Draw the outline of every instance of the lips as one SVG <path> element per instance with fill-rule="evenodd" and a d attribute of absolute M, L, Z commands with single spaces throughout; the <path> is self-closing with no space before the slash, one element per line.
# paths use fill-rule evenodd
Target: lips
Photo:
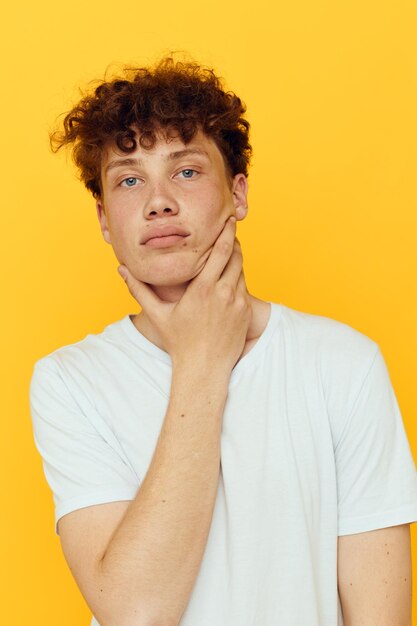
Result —
<path fill-rule="evenodd" d="M 163 237 L 167 237 L 171 235 L 179 235 L 185 237 L 189 235 L 189 233 L 181 227 L 172 225 L 167 225 L 154 228 L 150 229 L 142 239 L 140 244 L 145 244 L 151 239 Z"/>

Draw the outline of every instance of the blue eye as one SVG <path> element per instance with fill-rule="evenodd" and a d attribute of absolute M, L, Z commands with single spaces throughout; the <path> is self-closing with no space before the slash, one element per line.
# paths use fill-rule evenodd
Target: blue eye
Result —
<path fill-rule="evenodd" d="M 128 187 L 133 187 L 138 179 L 134 177 L 129 177 L 125 179 L 121 182 L 122 186 L 124 182 L 126 185 Z"/>
<path fill-rule="evenodd" d="M 192 175 L 194 172 L 197 173 L 196 170 L 190 169 L 185 169 L 180 172 L 183 173 L 184 173 L 184 177 L 187 178 L 192 178 Z M 191 175 L 185 175 L 185 173 L 191 173 Z"/>

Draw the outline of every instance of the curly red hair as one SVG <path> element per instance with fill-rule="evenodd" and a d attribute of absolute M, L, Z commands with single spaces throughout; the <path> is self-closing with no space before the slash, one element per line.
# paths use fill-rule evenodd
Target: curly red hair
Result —
<path fill-rule="evenodd" d="M 229 180 L 239 172 L 247 176 L 252 150 L 249 140 L 249 123 L 243 116 L 247 107 L 232 91 L 225 92 L 221 79 L 210 69 L 193 62 L 175 61 L 171 55 L 159 61 L 152 67 L 124 68 L 124 75 L 109 81 L 102 81 L 91 94 L 87 94 L 66 115 L 63 121 L 63 129 L 52 132 L 50 136 L 52 151 L 57 152 L 62 146 L 71 145 L 73 159 L 80 172 L 80 178 L 96 199 L 102 196 L 100 169 L 103 150 L 109 141 L 114 141 L 121 152 L 132 153 L 137 147 L 136 135 L 142 148 L 152 148 L 157 138 L 158 131 L 176 131 L 185 144 L 189 143 L 199 129 L 214 140 L 223 156 Z"/>

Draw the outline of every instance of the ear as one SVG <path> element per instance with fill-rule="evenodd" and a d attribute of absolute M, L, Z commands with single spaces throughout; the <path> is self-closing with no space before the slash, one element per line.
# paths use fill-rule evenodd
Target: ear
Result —
<path fill-rule="evenodd" d="M 104 205 L 100 198 L 96 202 L 96 208 L 102 234 L 104 239 L 107 243 L 111 244 L 110 235 L 107 222 L 107 217 L 105 211 Z"/>
<path fill-rule="evenodd" d="M 233 179 L 232 190 L 233 198 L 235 209 L 235 215 L 237 220 L 243 220 L 246 216 L 248 211 L 247 200 L 248 188 L 247 177 L 242 173 L 238 173 Z"/>

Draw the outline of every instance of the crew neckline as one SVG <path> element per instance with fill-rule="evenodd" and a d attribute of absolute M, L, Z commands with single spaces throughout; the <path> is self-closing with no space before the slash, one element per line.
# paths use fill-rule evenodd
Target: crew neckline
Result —
<path fill-rule="evenodd" d="M 280 319 L 282 310 L 282 304 L 267 301 L 270 306 L 270 313 L 268 321 L 262 333 L 257 341 L 250 351 L 245 354 L 234 367 L 231 373 L 231 382 L 257 360 L 270 340 Z M 169 354 L 157 346 L 144 336 L 136 327 L 131 318 L 136 313 L 132 313 L 125 316 L 120 322 L 123 329 L 129 337 L 132 342 L 148 354 L 170 366 L 173 365 Z"/>

